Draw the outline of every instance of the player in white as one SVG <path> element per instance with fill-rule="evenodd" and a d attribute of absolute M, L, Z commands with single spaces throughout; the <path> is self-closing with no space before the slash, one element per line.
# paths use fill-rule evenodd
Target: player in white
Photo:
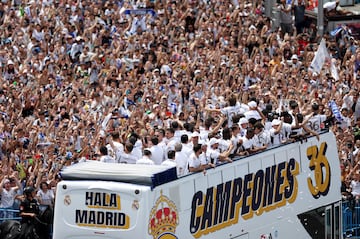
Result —
<path fill-rule="evenodd" d="M 311 107 L 312 109 L 312 114 L 308 115 L 306 118 L 307 122 L 308 120 L 307 127 L 310 129 L 318 133 L 322 132 L 321 131 L 324 127 L 324 121 L 326 121 L 327 116 L 323 114 L 319 114 L 319 106 L 317 103 L 313 103 Z"/>

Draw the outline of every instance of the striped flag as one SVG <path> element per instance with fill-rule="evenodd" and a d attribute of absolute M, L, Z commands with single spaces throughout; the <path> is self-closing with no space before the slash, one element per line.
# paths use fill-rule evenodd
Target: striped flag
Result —
<path fill-rule="evenodd" d="M 340 111 L 339 110 L 337 105 L 334 100 L 332 100 L 329 102 L 329 106 L 332 112 L 335 117 L 336 120 L 338 121 L 342 121 L 343 119 Z"/>
<path fill-rule="evenodd" d="M 332 36 L 335 36 L 340 33 L 343 29 L 343 28 L 344 27 L 340 26 L 336 28 L 330 32 L 331 37 Z"/>

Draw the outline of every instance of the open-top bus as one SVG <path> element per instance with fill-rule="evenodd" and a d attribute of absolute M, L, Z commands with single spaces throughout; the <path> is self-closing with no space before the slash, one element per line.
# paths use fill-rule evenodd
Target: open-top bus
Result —
<path fill-rule="evenodd" d="M 204 173 L 196 173 L 177 178 L 176 169 L 159 166 L 147 166 L 90 162 L 80 163 L 63 169 L 62 174 L 63 180 L 58 184 L 56 194 L 54 229 L 54 238 L 63 239 L 117 238 L 122 239 L 166 239 L 175 238 L 184 239 L 199 238 L 204 239 L 293 238 L 342 238 L 341 216 L 340 169 L 335 137 L 331 132 L 321 133 L 319 142 L 315 137 L 310 137 L 306 141 L 287 144 L 236 160 L 231 163 L 221 165 Z"/>

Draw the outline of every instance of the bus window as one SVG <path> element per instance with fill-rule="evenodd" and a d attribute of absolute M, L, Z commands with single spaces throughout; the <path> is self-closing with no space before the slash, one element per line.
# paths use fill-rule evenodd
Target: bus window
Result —
<path fill-rule="evenodd" d="M 331 206 L 327 207 L 326 206 L 325 213 L 325 233 L 326 237 L 324 238 L 328 239 L 332 239 L 332 221 Z"/>
<path fill-rule="evenodd" d="M 335 204 L 334 211 L 334 229 L 335 231 L 334 238 L 341 238 L 341 234 L 340 232 L 341 230 L 340 225 L 341 227 L 340 212 L 340 204 Z"/>

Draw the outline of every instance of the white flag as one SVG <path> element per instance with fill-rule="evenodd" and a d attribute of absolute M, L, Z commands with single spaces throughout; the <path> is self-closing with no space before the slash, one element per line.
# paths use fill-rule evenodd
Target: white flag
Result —
<path fill-rule="evenodd" d="M 336 65 L 336 59 L 333 58 L 331 61 L 331 69 L 330 67 L 332 77 L 337 81 L 339 80 L 339 77 Z"/>
<path fill-rule="evenodd" d="M 311 63 L 310 68 L 311 71 L 318 73 L 320 73 L 324 63 L 325 63 L 326 59 L 329 59 L 329 55 L 327 50 L 326 48 L 326 44 L 324 39 L 322 39 L 319 46 L 317 51 L 315 54 L 314 58 Z"/>

